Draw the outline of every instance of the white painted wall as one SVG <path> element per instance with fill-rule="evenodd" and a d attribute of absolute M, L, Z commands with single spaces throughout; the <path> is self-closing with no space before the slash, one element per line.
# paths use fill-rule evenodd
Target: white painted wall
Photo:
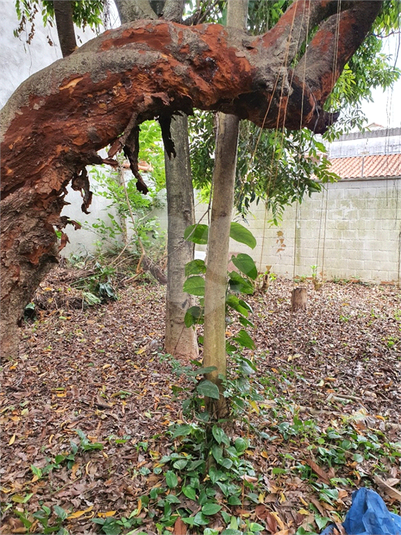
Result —
<path fill-rule="evenodd" d="M 300 205 L 289 207 L 284 214 L 283 223 L 278 227 L 268 225 L 271 217 L 262 204 L 253 207 L 252 213 L 247 222 L 257 241 L 257 247 L 251 252 L 249 248 L 235 242 L 231 242 L 231 252 L 247 252 L 254 258 L 260 271 L 264 271 L 269 264 L 273 273 L 291 278 L 295 276 L 312 276 L 311 266 L 318 265 L 318 274 L 326 279 L 338 278 L 345 279 L 355 278 L 370 282 L 393 281 L 400 281 L 401 213 L 401 179 L 394 180 L 375 180 L 343 181 L 329 185 L 324 193 L 315 193 Z M 278 232 L 282 232 L 285 248 L 279 246 Z"/>

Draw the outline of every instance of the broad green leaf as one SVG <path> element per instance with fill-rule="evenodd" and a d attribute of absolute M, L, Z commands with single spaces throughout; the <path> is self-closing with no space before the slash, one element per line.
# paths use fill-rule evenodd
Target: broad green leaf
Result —
<path fill-rule="evenodd" d="M 166 478 L 166 483 L 169 488 L 175 488 L 178 484 L 178 479 L 174 472 L 169 470 L 170 471 L 167 471 L 165 476 Z"/>
<path fill-rule="evenodd" d="M 208 226 L 204 224 L 194 224 L 196 225 L 191 225 L 186 228 L 184 234 L 184 238 L 188 241 L 198 244 L 208 244 Z"/>
<path fill-rule="evenodd" d="M 186 312 L 184 319 L 185 326 L 188 328 L 195 324 L 199 323 L 199 318 L 201 318 L 203 312 L 201 307 L 197 306 L 191 306 Z"/>
<path fill-rule="evenodd" d="M 186 264 L 185 267 L 185 276 L 187 277 L 191 275 L 203 274 L 206 273 L 206 265 L 203 259 L 194 259 Z"/>
<path fill-rule="evenodd" d="M 208 380 L 203 380 L 198 384 L 196 388 L 198 393 L 203 396 L 218 400 L 220 397 L 220 393 L 218 388 L 217 385 L 212 382 Z"/>
<path fill-rule="evenodd" d="M 57 505 L 54 506 L 54 511 L 57 516 L 62 520 L 64 520 L 67 518 L 68 514 L 63 508 Z"/>
<path fill-rule="evenodd" d="M 241 329 L 238 334 L 234 339 L 237 342 L 242 346 L 249 349 L 253 349 L 255 348 L 255 344 L 254 342 L 247 332 L 243 329 Z"/>
<path fill-rule="evenodd" d="M 193 517 L 186 517 L 188 518 L 181 517 L 181 520 L 185 523 L 191 526 L 194 526 L 195 524 L 195 518 Z"/>
<path fill-rule="evenodd" d="M 257 371 L 256 366 L 248 359 L 244 357 L 242 357 L 240 363 L 240 370 L 242 374 L 247 375 L 251 375 Z"/>
<path fill-rule="evenodd" d="M 212 434 L 216 441 L 219 445 L 223 442 L 224 444 L 229 445 L 230 441 L 226 434 L 222 428 L 216 425 L 215 424 L 212 428 Z"/>
<path fill-rule="evenodd" d="M 226 512 L 227 511 L 222 511 L 221 514 L 225 523 L 227 524 L 229 523 L 231 519 L 231 515 Z"/>
<path fill-rule="evenodd" d="M 32 472 L 37 478 L 41 478 L 42 476 L 42 470 L 38 467 L 34 466 L 36 465 L 31 465 L 31 470 Z"/>
<path fill-rule="evenodd" d="M 193 461 L 188 465 L 187 469 L 189 472 L 197 470 L 199 467 L 205 464 L 205 461 L 200 459 L 200 460 Z"/>
<path fill-rule="evenodd" d="M 236 295 L 231 294 L 227 296 L 226 300 L 226 304 L 244 316 L 247 317 L 249 313 L 249 311 L 246 307 L 242 306 L 241 301 Z"/>
<path fill-rule="evenodd" d="M 196 492 L 194 488 L 187 486 L 183 486 L 182 489 L 183 494 L 188 498 L 192 500 L 196 500 Z"/>
<path fill-rule="evenodd" d="M 173 463 L 173 467 L 178 470 L 183 470 L 181 469 L 185 468 L 188 463 L 188 460 L 184 459 L 179 459 Z"/>
<path fill-rule="evenodd" d="M 230 288 L 233 292 L 237 293 L 254 294 L 254 288 L 250 281 L 245 279 L 235 271 L 229 272 L 229 282 Z"/>
<path fill-rule="evenodd" d="M 214 372 L 214 370 L 217 370 L 216 366 L 207 366 L 204 368 L 199 368 L 196 370 L 194 370 L 195 375 L 203 375 L 206 373 Z"/>
<path fill-rule="evenodd" d="M 241 306 L 245 308 L 251 313 L 253 313 L 253 309 L 252 308 L 249 304 L 249 303 L 241 299 L 240 298 L 239 302 Z"/>
<path fill-rule="evenodd" d="M 209 523 L 209 519 L 202 514 L 202 512 L 199 512 L 195 515 L 194 520 L 194 524 L 198 526 L 203 525 L 208 525 Z"/>
<path fill-rule="evenodd" d="M 219 464 L 228 470 L 232 467 L 233 463 L 230 459 L 226 458 L 221 458 L 218 462 Z"/>
<path fill-rule="evenodd" d="M 215 503 L 206 503 L 202 508 L 202 510 L 201 510 L 204 515 L 213 515 L 220 511 L 222 507 L 222 506 L 219 505 Z"/>
<path fill-rule="evenodd" d="M 120 535 L 121 531 L 121 527 L 118 525 L 114 519 L 108 518 L 108 520 L 107 518 L 102 526 L 102 530 L 105 534 L 106 535 Z"/>
<path fill-rule="evenodd" d="M 254 260 L 250 256 L 246 254 L 241 253 L 236 256 L 232 256 L 231 261 L 239 270 L 250 278 L 254 280 L 256 279 L 258 274 L 256 266 Z"/>
<path fill-rule="evenodd" d="M 227 501 L 229 505 L 241 505 L 242 503 L 238 496 L 230 496 Z"/>
<path fill-rule="evenodd" d="M 243 532 L 235 529 L 229 528 L 227 528 L 221 532 L 221 535 L 243 535 Z"/>
<path fill-rule="evenodd" d="M 216 370 L 217 369 L 216 366 L 210 366 L 206 367 L 202 367 L 198 368 L 192 372 L 189 372 L 188 375 L 191 375 L 196 376 L 206 374 Z"/>
<path fill-rule="evenodd" d="M 215 484 L 220 478 L 224 477 L 224 473 L 216 467 L 217 466 L 212 465 L 209 470 L 209 476 L 212 483 Z"/>
<path fill-rule="evenodd" d="M 247 327 L 254 328 L 254 324 L 250 321 L 244 317 L 242 316 L 241 316 L 238 318 L 240 323 L 245 327 Z"/>
<path fill-rule="evenodd" d="M 257 532 L 263 531 L 265 528 L 265 527 L 257 523 L 253 522 L 252 521 L 249 525 L 249 527 L 250 531 L 254 533 Z"/>
<path fill-rule="evenodd" d="M 181 502 L 179 498 L 173 494 L 170 494 L 166 496 L 165 501 L 169 503 L 170 504 L 180 504 Z"/>
<path fill-rule="evenodd" d="M 223 451 L 222 447 L 215 445 L 213 445 L 211 449 L 212 454 L 214 458 L 217 462 L 220 462 L 223 458 Z"/>
<path fill-rule="evenodd" d="M 235 444 L 235 448 L 239 454 L 243 452 L 248 448 L 249 444 L 249 442 L 245 439 L 238 437 L 235 441 L 234 446 Z"/>
<path fill-rule="evenodd" d="M 191 426 L 187 424 L 182 424 L 184 425 L 180 425 L 176 426 L 173 432 L 172 437 L 173 439 L 178 437 L 181 436 L 185 436 L 190 434 L 192 430 Z M 163 462 L 167 462 L 169 461 L 171 457 L 170 456 L 166 456 L 166 461 Z M 161 461 L 162 463 L 164 457 L 163 457 Z"/>
<path fill-rule="evenodd" d="M 204 296 L 205 292 L 205 281 L 203 277 L 199 276 L 193 276 L 188 278 L 185 282 L 183 286 L 183 291 L 188 293 L 192 295 L 200 296 Z"/>
<path fill-rule="evenodd" d="M 252 233 L 246 228 L 242 225 L 236 222 L 232 222 L 230 229 L 230 237 L 234 240 L 238 242 L 243 243 L 247 245 L 251 248 L 254 249 L 256 245 L 256 240 Z"/>

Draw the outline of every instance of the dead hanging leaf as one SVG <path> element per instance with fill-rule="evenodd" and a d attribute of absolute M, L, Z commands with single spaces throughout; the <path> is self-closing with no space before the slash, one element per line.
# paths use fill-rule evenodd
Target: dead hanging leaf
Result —
<path fill-rule="evenodd" d="M 174 525 L 174 528 L 173 535 L 186 535 L 187 533 L 187 528 L 186 524 L 182 521 L 180 517 L 178 517 Z"/>
<path fill-rule="evenodd" d="M 395 489 L 391 486 L 389 485 L 387 481 L 382 480 L 379 476 L 374 476 L 374 480 L 377 485 L 390 497 L 396 500 L 401 502 L 401 492 Z"/>

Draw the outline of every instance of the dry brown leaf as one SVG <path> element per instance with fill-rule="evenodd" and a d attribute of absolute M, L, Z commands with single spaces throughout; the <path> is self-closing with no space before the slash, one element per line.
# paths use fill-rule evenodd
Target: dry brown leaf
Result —
<path fill-rule="evenodd" d="M 330 475 L 321 468 L 320 467 L 316 462 L 310 459 L 307 459 L 306 462 L 319 477 L 323 482 L 329 484 L 330 482 Z"/>
<path fill-rule="evenodd" d="M 388 496 L 396 500 L 401 502 L 401 492 L 395 489 L 391 486 L 385 481 L 383 480 L 378 476 L 374 476 L 374 480 L 377 485 L 382 489 L 383 489 Z"/>
<path fill-rule="evenodd" d="M 186 535 L 187 533 L 187 528 L 186 524 L 182 521 L 180 517 L 178 517 L 174 525 L 174 528 L 173 535 Z"/>

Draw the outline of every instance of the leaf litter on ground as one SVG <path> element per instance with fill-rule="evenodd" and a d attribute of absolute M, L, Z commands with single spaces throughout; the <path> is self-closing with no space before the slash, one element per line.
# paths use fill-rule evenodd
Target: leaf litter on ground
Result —
<path fill-rule="evenodd" d="M 183 422 L 181 400 L 172 393 L 171 385 L 189 387 L 184 375 L 177 376 L 163 350 L 165 307 L 164 288 L 145 281 L 119 286 L 119 300 L 84 308 L 70 283 L 74 278 L 73 270 L 60 269 L 53 271 L 35 296 L 42 308 L 38 319 L 24 326 L 19 358 L 5 362 L 1 372 L 3 389 L 0 399 L 0 421 L 3 431 L 1 494 L 4 516 L 0 533 L 21 533 L 43 529 L 32 515 L 47 506 L 54 526 L 56 506 L 67 512 L 64 524 L 75 533 L 97 533 L 93 518 L 103 521 L 136 513 L 146 534 L 158 530 L 140 499 L 161 482 L 162 474 L 154 469 L 157 462 L 175 448 L 166 431 L 172 422 Z M 256 293 L 252 298 L 255 349 L 245 353 L 257 366 L 254 386 L 264 400 L 250 403 L 246 421 L 237 420 L 235 434 L 249 438 L 253 447 L 244 453 L 255 466 L 264 490 L 236 507 L 223 507 L 248 522 L 263 523 L 263 533 L 301 533 L 314 525 L 317 530 L 329 520 L 339 521 L 350 504 L 352 490 L 361 485 L 370 485 L 380 493 L 390 508 L 396 508 L 400 476 L 399 458 L 394 453 L 400 442 L 401 293 L 397 286 L 326 283 L 316 293 L 309 284 L 307 310 L 292 314 L 290 300 L 293 282 L 278 278 L 265 293 Z M 173 529 L 177 533 L 191 533 L 191 527 L 177 520 Z M 215 523 L 218 532 L 222 530 L 218 511 Z"/>

